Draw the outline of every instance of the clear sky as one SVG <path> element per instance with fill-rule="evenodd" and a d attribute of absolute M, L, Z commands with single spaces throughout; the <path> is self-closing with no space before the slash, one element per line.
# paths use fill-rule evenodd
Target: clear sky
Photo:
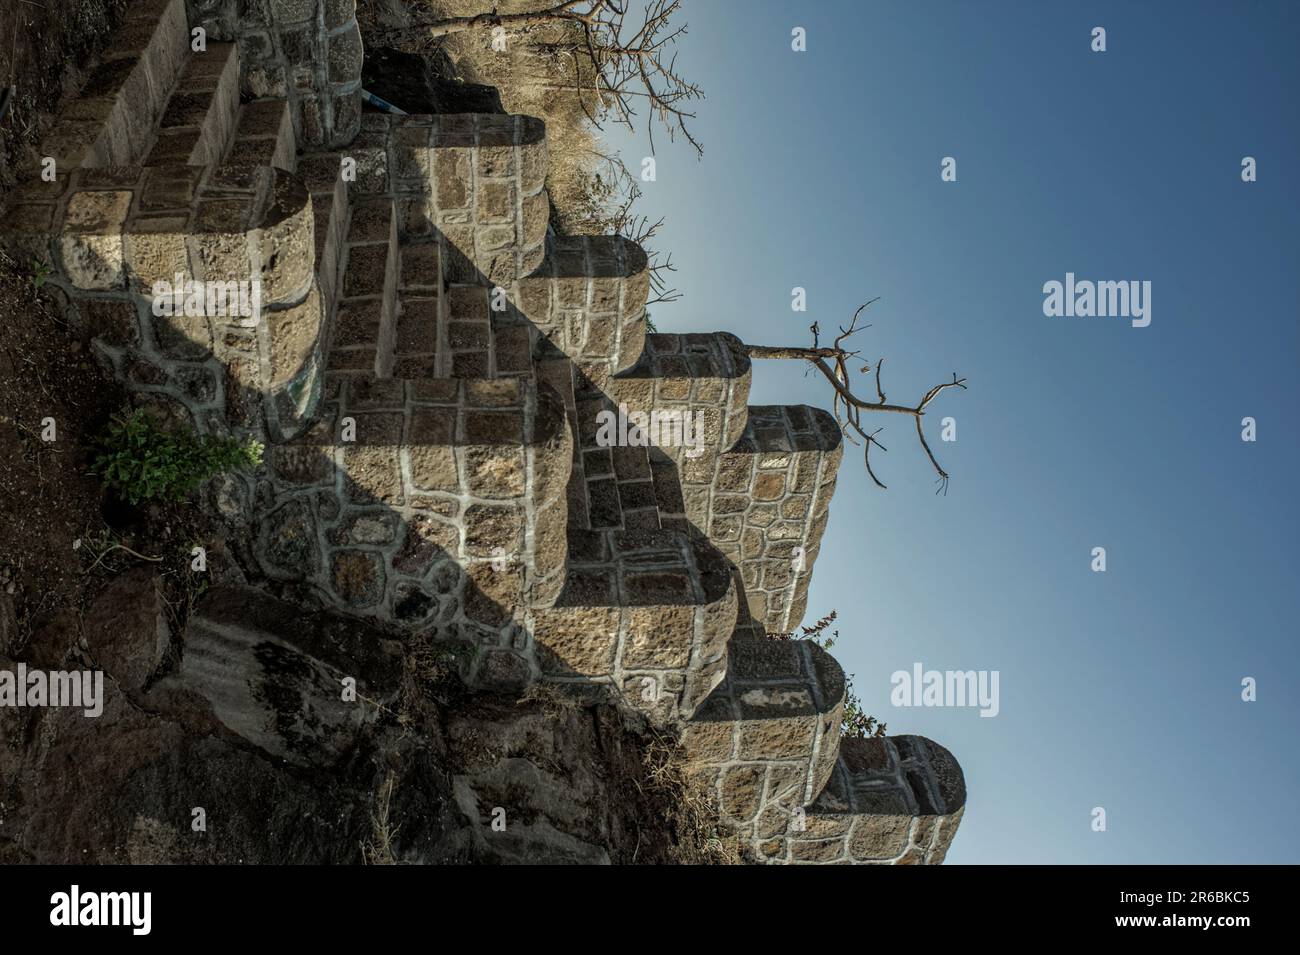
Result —
<path fill-rule="evenodd" d="M 707 92 L 693 127 L 706 154 L 658 140 L 657 181 L 645 184 L 644 212 L 667 217 L 660 246 L 673 254 L 682 301 L 653 309 L 661 331 L 728 330 L 755 344 L 805 344 L 810 320 L 829 330 L 873 296 L 863 358 L 883 358 L 888 397 L 908 404 L 957 371 L 971 390 L 941 395 L 927 420 L 932 447 L 954 479 L 941 498 L 907 419 L 881 415 L 887 454 L 872 454 L 887 491 L 875 490 L 849 447 L 810 592 L 809 619 L 836 608 L 842 637 L 835 651 L 867 708 L 895 733 L 921 733 L 950 748 L 964 767 L 970 798 L 948 862 L 1300 862 L 1297 622 L 1297 311 L 1300 3 L 778 2 L 687 0 L 678 67 Z M 975 709 L 891 707 L 890 674 L 919 662 L 929 670 L 999 670 L 1000 714 L 982 719 Z M 1150 280 L 1151 325 L 1135 329 L 1126 318 L 1045 317 L 1043 285 L 1069 273 L 1093 281 Z M 828 384 L 793 362 L 757 362 L 750 403 L 830 404 Z M 646 150 L 644 137 L 609 135 L 633 168 Z M 939 441 L 939 418 L 956 418 L 957 441 Z M 1242 157 L 1256 157 L 1258 182 L 1241 181 Z M 807 289 L 808 312 L 791 311 L 792 287 Z M 1242 417 L 1258 419 L 1258 441 L 1242 442 Z M 940 181 L 942 158 L 956 158 L 957 182 Z M 1093 547 L 1107 548 L 1107 572 L 1091 571 Z M 1258 701 L 1242 702 L 1242 678 L 1258 680 Z M 791 51 L 791 29 L 806 28 L 807 52 Z M 1093 27 L 1106 28 L 1106 53 L 1091 51 Z M 1106 809 L 1106 832 L 1091 831 L 1093 807 Z"/>

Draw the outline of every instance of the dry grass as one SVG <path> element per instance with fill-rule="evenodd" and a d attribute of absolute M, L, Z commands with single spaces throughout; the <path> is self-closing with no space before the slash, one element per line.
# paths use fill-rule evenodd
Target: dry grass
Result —
<path fill-rule="evenodd" d="M 584 708 L 584 704 L 571 693 L 554 683 L 536 682 L 527 687 L 518 701 L 519 705 L 538 705 L 548 717 L 559 719 Z"/>
<path fill-rule="evenodd" d="M 375 795 L 375 806 L 371 814 L 372 831 L 370 839 L 362 842 L 361 849 L 363 863 L 367 865 L 399 865 L 393 850 L 400 826 L 392 824 L 390 814 L 392 794 L 395 784 L 395 773 L 390 769 Z"/>
<path fill-rule="evenodd" d="M 665 736 L 654 736 L 644 750 L 644 767 L 647 780 L 657 798 L 671 807 L 667 821 L 678 837 L 674 861 L 684 864 L 737 865 L 745 863 L 740 842 L 736 835 L 721 824 L 717 807 L 711 794 L 699 775 L 689 773 L 680 745 Z"/>

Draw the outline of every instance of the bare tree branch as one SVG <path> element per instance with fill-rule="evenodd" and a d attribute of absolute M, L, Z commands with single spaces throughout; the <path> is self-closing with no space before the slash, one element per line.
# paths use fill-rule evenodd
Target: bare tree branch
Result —
<path fill-rule="evenodd" d="M 841 326 L 832 346 L 820 347 L 820 328 L 815 322 L 810 326 L 813 342 L 812 347 L 763 346 L 745 345 L 751 359 L 805 359 L 823 375 L 834 388 L 833 411 L 842 432 L 849 441 L 863 446 L 865 467 L 873 482 L 882 489 L 886 487 L 872 468 L 869 451 L 874 446 L 885 452 L 887 448 L 876 438 L 881 429 L 867 433 L 862 424 L 862 412 L 878 412 L 904 414 L 913 416 L 920 445 L 938 476 L 936 493 L 946 493 L 950 477 L 939 463 L 926 438 L 922 420 L 930 403 L 945 390 L 951 388 L 966 389 L 966 380 L 954 373 L 952 380 L 932 387 L 914 407 L 887 402 L 881 379 L 882 358 L 875 365 L 875 383 L 878 400 L 872 401 L 860 398 L 853 393 L 849 364 L 859 359 L 860 352 L 846 347 L 847 340 L 870 325 L 859 326 L 858 321 L 863 311 L 877 299 L 872 299 L 858 308 L 847 327 Z M 859 370 L 864 374 L 870 371 L 870 365 L 864 362 Z"/>

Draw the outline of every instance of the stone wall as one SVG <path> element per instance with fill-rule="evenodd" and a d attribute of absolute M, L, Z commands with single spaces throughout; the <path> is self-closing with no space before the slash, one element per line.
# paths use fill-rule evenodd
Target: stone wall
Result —
<path fill-rule="evenodd" d="M 493 648 L 500 640 L 511 646 L 526 607 L 551 605 L 564 584 L 565 485 L 571 453 L 561 405 L 551 389 L 523 380 L 432 379 L 421 381 L 350 376 L 333 380 L 320 417 L 307 435 L 269 448 L 267 478 L 259 482 L 252 505 L 259 534 L 257 553 L 263 571 L 270 577 L 313 586 L 328 604 L 411 627 L 444 626 L 448 634 Z"/>

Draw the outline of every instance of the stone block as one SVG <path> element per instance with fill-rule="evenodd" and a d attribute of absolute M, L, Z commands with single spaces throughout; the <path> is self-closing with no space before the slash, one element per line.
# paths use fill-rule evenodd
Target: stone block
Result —
<path fill-rule="evenodd" d="M 69 199 L 64 222 L 64 232 L 58 240 L 62 270 L 74 287 L 89 290 L 108 290 L 122 287 L 125 282 L 125 258 L 123 233 L 133 193 L 124 191 L 99 192 L 77 192 Z"/>

